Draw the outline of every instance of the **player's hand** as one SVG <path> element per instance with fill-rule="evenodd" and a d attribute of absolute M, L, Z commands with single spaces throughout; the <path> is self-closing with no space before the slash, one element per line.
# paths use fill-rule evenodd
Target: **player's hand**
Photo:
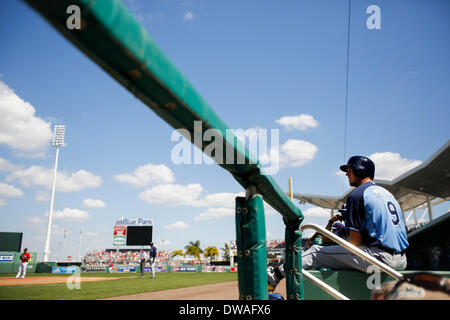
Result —
<path fill-rule="evenodd" d="M 340 215 L 336 215 L 332 217 L 329 221 L 329 223 L 333 223 L 337 221 L 343 221 L 343 217 Z"/>
<path fill-rule="evenodd" d="M 269 292 L 273 292 L 276 288 L 279 283 L 285 276 L 284 268 L 283 265 L 269 265 L 267 268 L 267 276 L 268 288 Z"/>
<path fill-rule="evenodd" d="M 267 274 L 268 290 L 269 292 L 273 292 L 278 284 L 279 284 L 279 281 L 275 274 L 274 269 L 274 267 L 270 266 L 267 269 Z"/>

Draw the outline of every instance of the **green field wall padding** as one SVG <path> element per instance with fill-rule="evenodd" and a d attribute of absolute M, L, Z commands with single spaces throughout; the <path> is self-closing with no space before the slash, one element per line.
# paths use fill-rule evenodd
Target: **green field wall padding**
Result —
<path fill-rule="evenodd" d="M 235 216 L 236 226 L 236 239 L 238 255 L 237 256 L 239 287 L 239 298 L 242 300 L 268 300 L 267 275 L 267 259 L 266 236 L 265 220 L 263 200 L 261 195 L 257 194 L 247 200 L 245 197 L 236 197 L 236 212 Z"/>
<path fill-rule="evenodd" d="M 287 300 L 303 300 L 304 298 L 303 280 L 302 269 L 302 232 L 300 228 L 301 219 L 296 223 L 287 224 L 285 231 L 285 243 L 286 247 L 285 252 L 285 262 L 286 282 Z"/>

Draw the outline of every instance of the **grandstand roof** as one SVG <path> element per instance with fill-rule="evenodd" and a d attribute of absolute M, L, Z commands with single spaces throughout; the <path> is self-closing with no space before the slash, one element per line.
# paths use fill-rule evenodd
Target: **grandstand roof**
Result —
<path fill-rule="evenodd" d="M 443 146 L 430 157 L 427 161 L 392 180 L 375 179 L 374 182 L 390 191 L 398 201 L 404 212 L 418 207 L 424 204 L 429 200 L 433 201 L 433 205 L 450 200 L 450 139 Z M 301 201 L 313 204 L 323 208 L 334 209 L 340 208 L 345 203 L 348 196 L 353 188 L 341 196 L 307 195 L 309 194 L 294 193 L 293 197 Z"/>

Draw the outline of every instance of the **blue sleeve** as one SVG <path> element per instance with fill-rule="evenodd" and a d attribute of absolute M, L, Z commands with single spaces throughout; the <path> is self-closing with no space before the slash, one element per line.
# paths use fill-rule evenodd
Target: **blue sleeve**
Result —
<path fill-rule="evenodd" d="M 359 192 L 352 192 L 347 199 L 346 207 L 347 211 L 347 217 L 346 215 L 345 225 L 346 229 L 353 230 L 359 232 L 363 231 L 364 213 L 364 201 L 362 196 L 359 196 Z"/>

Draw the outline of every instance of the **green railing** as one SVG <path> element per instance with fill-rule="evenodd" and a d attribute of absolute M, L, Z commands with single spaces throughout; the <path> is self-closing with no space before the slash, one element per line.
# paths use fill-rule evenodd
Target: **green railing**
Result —
<path fill-rule="evenodd" d="M 289 299 L 303 299 L 303 286 L 301 272 L 301 231 L 299 227 L 303 219 L 300 209 L 296 207 L 272 178 L 264 172 L 258 160 L 234 134 L 230 134 L 227 126 L 175 66 L 157 46 L 145 30 L 119 0 L 24 0 L 69 40 L 157 114 L 174 128 L 188 130 L 191 135 L 191 141 L 204 151 L 208 144 L 202 140 L 194 142 L 195 132 L 195 121 L 201 121 L 201 137 L 210 128 L 223 138 L 223 154 L 214 155 L 227 161 L 215 161 L 230 173 L 248 191 L 248 196 L 235 200 L 242 208 L 251 206 L 257 225 L 264 225 L 264 211 L 261 198 L 255 199 L 254 194 L 260 194 L 266 202 L 281 214 L 286 225 L 286 261 L 288 277 L 287 294 Z M 267 299 L 267 286 L 261 287 L 262 282 L 266 283 L 266 260 L 261 259 L 260 255 L 266 255 L 265 236 L 258 227 L 245 229 L 240 223 L 236 225 L 238 251 L 243 252 L 243 259 L 238 259 L 238 268 L 247 271 L 243 274 L 239 273 L 240 290 L 245 287 L 245 292 L 240 292 L 241 298 L 252 299 Z M 80 29 L 69 29 L 66 24 L 71 14 L 66 11 L 72 4 L 80 7 L 81 17 Z M 255 230 L 259 230 L 255 247 L 251 245 Z M 241 216 L 237 214 L 236 221 L 242 223 Z M 255 254 L 258 258 L 250 259 Z M 250 272 L 254 275 L 249 278 Z M 240 208 L 237 204 L 236 211 Z"/>

